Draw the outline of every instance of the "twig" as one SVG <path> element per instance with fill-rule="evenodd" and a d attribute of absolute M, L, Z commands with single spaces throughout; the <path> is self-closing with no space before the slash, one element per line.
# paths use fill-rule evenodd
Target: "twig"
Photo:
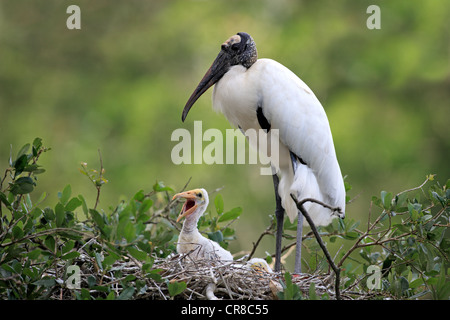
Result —
<path fill-rule="evenodd" d="M 419 189 L 423 189 L 421 188 L 430 180 L 430 176 L 427 176 L 425 181 L 420 185 L 417 187 L 416 187 L 406 190 L 403 191 L 398 193 L 396 196 L 398 196 L 404 193 L 411 192 L 409 191 L 414 191 Z M 435 176 L 433 175 L 432 175 L 433 177 Z"/>
<path fill-rule="evenodd" d="M 87 236 L 91 236 L 88 233 L 71 228 L 54 228 L 26 236 L 22 238 L 3 244 L 0 244 L 0 247 L 6 247 L 23 241 L 29 239 L 31 239 L 45 235 L 47 235 L 62 232 L 72 232 Z"/>
<path fill-rule="evenodd" d="M 271 225 L 265 229 L 265 230 L 259 237 L 256 242 L 257 243 L 253 243 L 253 247 L 252 250 L 248 256 L 249 257 L 245 260 L 248 261 L 251 259 L 255 252 L 260 242 L 264 236 L 269 235 L 274 233 L 270 231 L 273 228 L 274 224 L 274 220 L 272 220 Z"/>
<path fill-rule="evenodd" d="M 99 202 L 100 192 L 102 184 L 101 184 L 103 172 L 104 171 L 102 159 L 101 152 L 99 148 L 98 150 L 100 165 L 100 171 L 99 176 L 100 184 L 96 184 L 97 193 L 96 200 L 94 207 L 94 209 L 95 211 Z"/>

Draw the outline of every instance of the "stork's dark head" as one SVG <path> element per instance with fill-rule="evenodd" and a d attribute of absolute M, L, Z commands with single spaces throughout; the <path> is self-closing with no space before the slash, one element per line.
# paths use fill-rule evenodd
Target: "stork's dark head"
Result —
<path fill-rule="evenodd" d="M 251 36 L 249 34 L 241 32 L 231 37 L 221 45 L 222 52 L 226 53 L 230 62 L 230 66 L 238 65 L 242 65 L 246 68 L 250 68 L 257 60 L 257 51 L 255 43 Z"/>
<path fill-rule="evenodd" d="M 182 116 L 182 121 L 184 121 L 190 109 L 199 97 L 209 88 L 220 80 L 223 76 L 232 66 L 241 65 L 248 69 L 257 61 L 257 51 L 255 43 L 252 37 L 248 33 L 240 32 L 227 39 L 221 46 L 221 50 L 213 63 L 206 73 L 193 93 L 185 105 Z"/>

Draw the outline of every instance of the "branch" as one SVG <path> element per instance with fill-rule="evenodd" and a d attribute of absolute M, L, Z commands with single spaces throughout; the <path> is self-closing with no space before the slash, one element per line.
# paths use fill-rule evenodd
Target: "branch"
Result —
<path fill-rule="evenodd" d="M 0 244 L 0 247 L 6 247 L 23 241 L 24 240 L 31 239 L 45 235 L 48 235 L 56 233 L 65 232 L 72 232 L 80 234 L 80 235 L 91 236 L 91 234 L 85 232 L 70 228 L 54 228 L 26 236 L 22 238 L 3 244 Z"/>
<path fill-rule="evenodd" d="M 255 252 L 260 242 L 264 236 L 269 235 L 274 233 L 270 231 L 273 228 L 274 224 L 274 220 L 272 220 L 271 225 L 268 227 L 266 229 L 259 237 L 256 242 L 257 243 L 253 243 L 253 247 L 252 250 L 249 255 L 247 259 L 248 262 L 251 259 Z"/>
<path fill-rule="evenodd" d="M 94 207 L 94 209 L 95 211 L 99 202 L 100 192 L 101 188 L 102 176 L 104 171 L 102 159 L 101 152 L 99 148 L 98 150 L 100 165 L 100 171 L 99 176 L 100 184 L 96 184 L 97 194 L 96 201 Z"/>

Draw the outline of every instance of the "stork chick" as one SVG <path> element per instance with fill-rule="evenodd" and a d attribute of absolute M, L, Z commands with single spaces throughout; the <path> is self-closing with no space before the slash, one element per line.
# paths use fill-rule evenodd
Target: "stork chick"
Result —
<path fill-rule="evenodd" d="M 232 261 L 233 258 L 230 252 L 222 248 L 218 243 L 204 237 L 199 231 L 197 225 L 200 218 L 203 214 L 208 206 L 209 200 L 207 191 L 204 189 L 195 189 L 174 195 L 173 200 L 180 198 L 184 198 L 186 200 L 177 219 L 177 222 L 184 218 L 185 218 L 181 232 L 179 236 L 177 247 L 177 252 L 181 254 L 190 254 L 190 257 L 196 260 L 215 260 Z"/>

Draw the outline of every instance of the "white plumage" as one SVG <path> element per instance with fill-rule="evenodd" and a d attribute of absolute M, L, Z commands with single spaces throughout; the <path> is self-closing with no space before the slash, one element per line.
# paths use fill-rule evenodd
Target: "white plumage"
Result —
<path fill-rule="evenodd" d="M 221 46 L 221 50 L 213 63 L 187 102 L 182 115 L 183 122 L 196 100 L 211 86 L 215 85 L 213 93 L 213 108 L 217 111 L 223 113 L 230 123 L 245 132 L 250 129 L 258 130 L 262 128 L 266 132 L 268 151 L 270 151 L 270 138 L 279 139 L 279 153 L 277 157 L 266 154 L 272 161 L 272 166 L 277 174 L 272 177 L 277 192 L 276 203 L 277 231 L 275 271 L 280 271 L 281 251 L 281 238 L 284 213 L 283 207 L 292 223 L 300 215 L 291 196 L 291 192 L 300 201 L 307 198 L 313 198 L 339 210 L 339 215 L 342 219 L 345 215 L 345 187 L 336 155 L 328 119 L 321 104 L 309 87 L 291 71 L 276 61 L 269 59 L 257 59 L 256 46 L 251 36 L 242 32 L 231 37 Z M 334 216 L 330 210 L 316 203 L 308 202 L 303 205 L 316 225 L 328 225 Z M 299 273 L 301 268 L 301 247 L 303 219 L 299 219 L 297 226 L 297 240 L 295 272 Z"/>
<path fill-rule="evenodd" d="M 340 168 L 337 161 L 329 124 L 324 109 L 312 91 L 306 84 L 287 68 L 272 59 L 259 59 L 248 69 L 240 65 L 232 66 L 216 84 L 213 91 L 213 108 L 225 115 L 229 122 L 245 131 L 249 129 L 262 129 L 256 116 L 257 107 L 261 106 L 265 117 L 271 125 L 270 134 L 274 134 L 273 129 L 278 129 L 280 145 L 279 163 L 276 169 L 280 177 L 279 191 L 283 205 L 292 223 L 297 216 L 297 209 L 294 202 L 290 197 L 290 193 L 294 193 L 299 200 L 306 198 L 314 198 L 333 207 L 339 207 L 345 213 L 345 190 Z M 317 204 L 307 202 L 305 206 L 316 225 L 326 225 L 330 223 L 333 216 L 329 210 Z M 307 165 L 299 163 L 294 177 L 289 151 L 301 158 Z"/>
<path fill-rule="evenodd" d="M 218 243 L 204 237 L 199 231 L 197 226 L 199 218 L 204 214 L 209 202 L 208 193 L 203 189 L 195 189 L 193 190 L 177 194 L 172 199 L 182 198 L 186 199 L 179 216 L 177 220 L 178 222 L 181 218 L 185 218 L 181 232 L 177 244 L 177 252 L 181 254 L 189 254 L 189 257 L 195 260 L 217 260 L 232 261 L 233 258 L 230 252 L 222 248 Z"/>

